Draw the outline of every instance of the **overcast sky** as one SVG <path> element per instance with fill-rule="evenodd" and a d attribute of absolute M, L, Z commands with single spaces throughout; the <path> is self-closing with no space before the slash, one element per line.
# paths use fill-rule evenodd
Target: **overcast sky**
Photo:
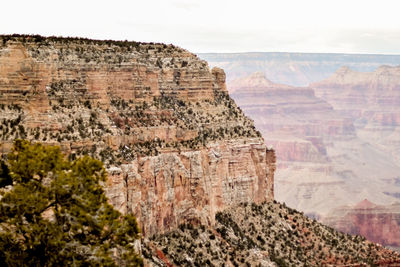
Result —
<path fill-rule="evenodd" d="M 98 1 L 80 0 L 31 0 L 27 1 L 15 0 L 8 0 L 1 3 L 0 34 L 19 33 L 64 36 L 76 36 L 100 39 L 113 39 L 172 43 L 194 52 L 321 52 L 356 53 L 400 54 L 400 0 L 394 0 L 240 0 L 134 0 L 128 1 L 122 0 Z"/>

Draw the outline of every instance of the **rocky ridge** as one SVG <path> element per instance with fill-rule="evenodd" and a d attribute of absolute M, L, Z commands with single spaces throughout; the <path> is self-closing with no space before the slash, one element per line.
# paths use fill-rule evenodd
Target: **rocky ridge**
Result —
<path fill-rule="evenodd" d="M 61 145 L 62 150 L 72 158 L 85 154 L 101 159 L 107 167 L 109 178 L 105 188 L 111 203 L 122 212 L 135 214 L 145 236 L 171 229 L 184 222 L 197 222 L 207 225 L 213 224 L 215 213 L 233 204 L 245 201 L 260 202 L 273 199 L 273 177 L 275 166 L 275 156 L 273 151 L 267 149 L 259 132 L 228 95 L 225 84 L 225 74 L 220 68 L 209 69 L 207 63 L 188 51 L 172 45 L 114 41 L 100 41 L 77 38 L 64 38 L 14 35 L 0 37 L 0 125 L 1 154 L 7 154 L 15 137 L 43 143 Z"/>
<path fill-rule="evenodd" d="M 242 203 L 238 205 L 217 213 L 215 226 L 211 228 L 200 225 L 182 225 L 177 229 L 168 233 L 154 236 L 144 242 L 143 252 L 147 265 L 152 266 L 400 266 L 400 254 L 368 241 L 362 236 L 353 236 L 336 231 L 332 228 L 321 224 L 276 201 L 258 204 Z"/>

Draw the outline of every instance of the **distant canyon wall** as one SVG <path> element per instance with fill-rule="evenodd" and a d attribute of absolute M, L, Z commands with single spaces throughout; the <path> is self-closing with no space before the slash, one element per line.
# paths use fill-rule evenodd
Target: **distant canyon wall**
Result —
<path fill-rule="evenodd" d="M 399 180 L 400 166 L 400 130 L 397 117 L 400 111 L 400 67 L 381 66 L 372 72 L 358 72 L 345 67 L 341 68 L 328 79 L 313 84 L 309 87 L 296 87 L 275 83 L 269 80 L 260 72 L 229 82 L 228 88 L 232 96 L 245 113 L 253 119 L 267 141 L 267 145 L 273 147 L 276 151 L 278 161 L 275 183 L 275 195 L 278 200 L 317 218 L 324 218 L 332 209 L 345 205 L 355 205 L 365 198 L 380 205 L 389 205 L 399 200 L 400 192 Z"/>
<path fill-rule="evenodd" d="M 400 55 L 381 55 L 359 54 L 299 53 L 294 53 L 254 52 L 252 53 L 200 53 L 199 56 L 203 59 L 208 61 L 211 66 L 215 66 L 223 68 L 228 74 L 227 80 L 230 82 L 236 79 L 250 75 L 255 72 L 261 72 L 274 83 L 296 86 L 307 86 L 312 83 L 321 81 L 329 77 L 342 66 L 347 66 L 356 71 L 366 72 L 370 72 L 383 65 L 394 66 L 400 65 Z"/>
<path fill-rule="evenodd" d="M 324 223 L 340 231 L 356 235 L 361 235 L 374 242 L 397 248 L 400 248 L 400 202 L 389 205 L 377 205 L 365 199 L 356 205 L 352 206 L 342 206 L 335 209 L 326 216 L 322 221 Z"/>

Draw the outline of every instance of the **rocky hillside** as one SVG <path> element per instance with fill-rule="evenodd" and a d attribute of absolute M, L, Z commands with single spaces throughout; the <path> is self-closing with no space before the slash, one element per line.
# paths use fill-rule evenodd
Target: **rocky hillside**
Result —
<path fill-rule="evenodd" d="M 362 236 L 352 236 L 338 232 L 313 220 L 294 210 L 274 201 L 258 205 L 245 203 L 230 208 L 216 214 L 216 224 L 212 229 L 204 226 L 183 225 L 170 233 L 154 236 L 145 242 L 143 248 L 143 254 L 149 266 L 305 266 L 400 266 L 400 255 L 396 252 L 385 249 L 381 246 L 367 241 Z"/>
<path fill-rule="evenodd" d="M 0 128 L 1 154 L 7 154 L 15 137 L 46 143 L 61 145 L 63 151 L 73 158 L 86 153 L 104 161 L 109 174 L 106 191 L 112 204 L 123 213 L 135 213 L 145 235 L 172 229 L 181 223 L 194 221 L 207 225 L 213 224 L 215 213 L 233 204 L 245 201 L 260 202 L 273 199 L 273 177 L 275 166 L 274 152 L 267 149 L 259 132 L 255 130 L 253 122 L 244 115 L 227 93 L 224 72 L 217 68 L 210 70 L 206 62 L 185 50 L 171 45 L 149 43 L 102 41 L 73 38 L 44 38 L 40 36 L 0 36 Z"/>

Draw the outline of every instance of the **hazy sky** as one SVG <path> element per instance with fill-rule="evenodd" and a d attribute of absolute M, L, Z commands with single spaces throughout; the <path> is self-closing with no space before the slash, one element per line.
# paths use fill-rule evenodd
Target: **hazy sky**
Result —
<path fill-rule="evenodd" d="M 48 35 L 77 36 L 100 39 L 113 39 L 172 43 L 195 52 L 243 52 L 258 51 L 367 53 L 400 54 L 400 0 L 394 0 L 240 0 L 142 0 L 136 1 L 112 0 L 108 1 L 70 0 L 31 0 L 27 1 L 15 0 L 1 2 L 0 34 L 17 33 L 24 33 Z"/>

